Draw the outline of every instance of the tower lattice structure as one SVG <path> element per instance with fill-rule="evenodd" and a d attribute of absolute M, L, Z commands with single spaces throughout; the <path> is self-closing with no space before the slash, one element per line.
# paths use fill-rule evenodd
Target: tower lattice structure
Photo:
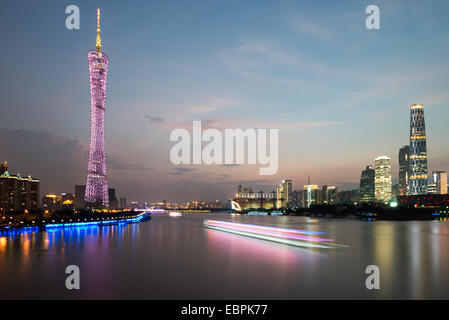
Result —
<path fill-rule="evenodd" d="M 107 208 L 109 203 L 106 167 L 105 142 L 105 105 L 106 87 L 109 59 L 107 55 L 101 51 L 100 24 L 100 12 L 97 8 L 97 29 L 96 50 L 90 50 L 88 53 L 90 84 L 90 97 L 91 103 L 90 108 L 91 112 L 90 123 L 90 140 L 88 166 L 85 200 L 88 207 L 95 208 Z"/>

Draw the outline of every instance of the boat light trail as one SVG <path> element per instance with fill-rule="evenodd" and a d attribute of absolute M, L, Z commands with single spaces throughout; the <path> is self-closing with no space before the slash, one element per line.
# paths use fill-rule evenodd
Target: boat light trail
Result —
<path fill-rule="evenodd" d="M 251 228 L 255 230 L 264 230 L 281 232 L 285 233 L 300 234 L 314 235 L 321 234 L 326 234 L 325 232 L 321 232 L 305 230 L 293 229 L 268 226 L 249 224 L 238 223 L 225 221 L 213 220 L 205 220 L 205 223 L 226 225 L 231 227 L 234 226 L 243 226 L 247 228 Z"/>
<path fill-rule="evenodd" d="M 326 234 L 323 232 L 318 232 L 294 229 L 282 228 L 249 224 L 231 222 L 214 220 L 204 220 L 205 226 L 212 229 L 223 231 L 246 236 L 281 243 L 297 246 L 304 247 L 331 248 L 336 245 L 330 243 L 335 240 L 324 238 L 315 237 L 300 235 L 303 234 Z M 320 242 L 324 242 L 326 244 L 320 244 Z"/>

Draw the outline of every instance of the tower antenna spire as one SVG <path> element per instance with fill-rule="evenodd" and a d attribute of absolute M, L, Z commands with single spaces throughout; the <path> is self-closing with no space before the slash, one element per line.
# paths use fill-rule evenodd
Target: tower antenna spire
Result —
<path fill-rule="evenodd" d="M 96 46 L 96 50 L 99 54 L 101 51 L 101 45 L 100 28 L 100 10 L 101 9 L 97 8 L 97 31 Z"/>

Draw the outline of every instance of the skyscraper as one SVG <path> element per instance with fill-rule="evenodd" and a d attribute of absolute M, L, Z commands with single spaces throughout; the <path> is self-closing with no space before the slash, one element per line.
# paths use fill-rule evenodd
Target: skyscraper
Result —
<path fill-rule="evenodd" d="M 434 186 L 434 193 L 437 194 L 447 194 L 448 192 L 448 173 L 444 171 L 433 171 L 432 174 L 429 184 L 429 186 L 432 185 Z M 431 193 L 429 189 L 427 193 Z"/>
<path fill-rule="evenodd" d="M 408 186 L 409 180 L 409 175 L 410 167 L 409 160 L 410 146 L 407 145 L 400 148 L 399 153 L 399 194 L 402 195 L 406 195 L 407 193 Z"/>
<path fill-rule="evenodd" d="M 322 189 L 322 193 L 321 202 L 324 204 L 335 204 L 337 201 L 337 188 L 336 186 L 324 185 Z"/>
<path fill-rule="evenodd" d="M 97 8 L 97 29 L 96 50 L 90 50 L 88 53 L 90 81 L 91 110 L 90 145 L 85 200 L 89 207 L 96 208 L 108 207 L 109 203 L 108 194 L 105 153 L 104 134 L 104 125 L 106 85 L 109 59 L 107 55 L 101 51 L 100 24 L 100 10 Z"/>
<path fill-rule="evenodd" d="M 391 159 L 385 156 L 381 156 L 375 159 L 375 199 L 380 202 L 387 203 L 391 199 L 392 195 L 392 188 L 391 165 Z"/>
<path fill-rule="evenodd" d="M 373 202 L 375 199 L 375 170 L 371 167 L 373 166 L 368 165 L 365 170 L 362 171 L 360 183 L 360 202 L 369 203 L 369 202 Z"/>
<path fill-rule="evenodd" d="M 276 191 L 277 195 L 277 208 L 281 208 L 290 207 L 292 206 L 292 180 L 282 180 L 281 184 L 278 186 Z"/>
<path fill-rule="evenodd" d="M 86 185 L 75 185 L 75 195 L 74 208 L 77 209 L 85 209 L 86 205 L 85 206 L 85 201 Z"/>
<path fill-rule="evenodd" d="M 304 186 L 303 206 L 306 208 L 310 208 L 311 205 L 316 205 L 320 203 L 320 191 L 318 185 L 313 185 L 309 184 Z"/>
<path fill-rule="evenodd" d="M 410 161 L 409 188 L 409 194 L 414 195 L 427 194 L 427 180 L 428 176 L 427 161 L 426 134 L 425 128 L 424 111 L 423 105 L 419 104 L 410 105 L 411 116 L 410 121 Z"/>

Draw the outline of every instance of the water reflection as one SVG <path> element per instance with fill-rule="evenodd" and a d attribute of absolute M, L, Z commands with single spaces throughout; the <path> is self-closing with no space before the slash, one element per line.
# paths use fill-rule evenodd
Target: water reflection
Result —
<path fill-rule="evenodd" d="M 148 222 L 128 225 L 88 226 L 48 230 L 44 232 L 33 230 L 0 233 L 0 298 L 169 298 L 188 299 L 235 298 L 250 299 L 353 298 L 383 299 L 398 298 L 449 298 L 449 233 L 448 220 L 404 222 L 381 221 L 365 222 L 346 219 L 337 220 L 294 217 L 251 217 L 216 214 L 187 214 L 176 218 L 161 215 Z M 205 228 L 202 220 L 211 219 L 323 232 L 337 242 L 348 246 L 329 249 L 296 247 Z M 82 273 L 82 292 L 75 296 L 64 288 L 65 268 L 69 264 L 79 265 Z M 365 289 L 365 267 L 371 264 L 379 265 L 381 275 L 381 290 L 374 292 Z"/>

